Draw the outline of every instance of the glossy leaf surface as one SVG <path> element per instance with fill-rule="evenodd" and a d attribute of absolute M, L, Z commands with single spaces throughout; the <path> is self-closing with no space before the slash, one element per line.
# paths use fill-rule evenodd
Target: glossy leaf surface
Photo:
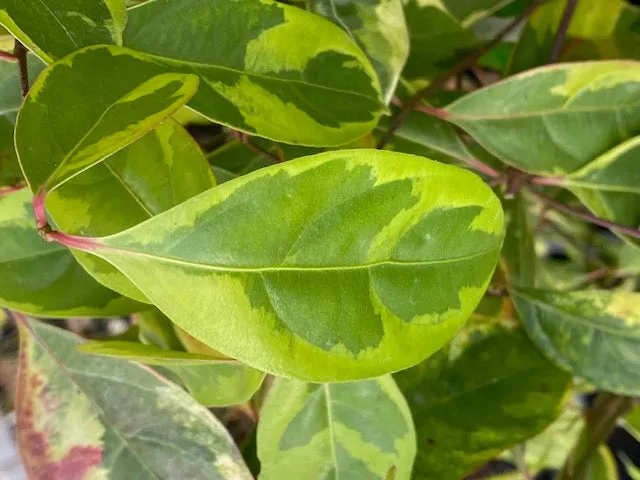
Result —
<path fill-rule="evenodd" d="M 2 240 L 0 251 L 0 306 L 37 316 L 50 317 L 100 316 L 118 316 L 128 314 L 142 307 L 139 303 L 124 298 L 94 281 L 75 260 L 67 248 L 60 245 L 44 241 L 37 233 L 31 207 L 32 196 L 27 189 L 0 198 L 0 236 Z"/>
<path fill-rule="evenodd" d="M 509 78 L 499 83 L 466 95 L 446 108 L 447 119 L 463 128 L 485 148 L 504 161 L 532 173 L 559 175 L 573 172 L 640 131 L 640 62 L 621 60 L 557 65 L 536 69 Z"/>
<path fill-rule="evenodd" d="M 22 101 L 18 64 L 9 62 L 1 61 L 0 66 L 0 186 L 14 185 L 23 179 L 14 146 L 14 129 L 17 111 Z M 28 60 L 29 77 L 33 79 L 37 78 L 40 72 L 44 68 L 44 64 L 34 56 L 29 55 Z"/>
<path fill-rule="evenodd" d="M 543 430 L 559 413 L 570 377 L 547 361 L 530 342 L 521 330 L 496 323 L 467 327 L 445 348 L 417 366 L 394 375 L 410 406 L 416 426 L 418 442 L 418 454 L 414 470 L 416 478 L 451 479 L 463 478 L 505 449 L 522 442 Z"/>
<path fill-rule="evenodd" d="M 208 407 L 221 407 L 230 405 L 246 403 L 261 385 L 265 374 L 259 371 L 224 357 L 220 358 L 189 352 L 165 350 L 156 346 L 132 342 L 108 341 L 92 341 L 80 346 L 79 349 L 84 352 L 111 357 L 131 360 L 150 365 L 162 366 L 174 373 L 198 402 Z"/>
<path fill-rule="evenodd" d="M 49 191 L 141 137 L 185 103 L 197 91 L 198 79 L 192 75 L 169 73 L 149 75 L 137 66 L 141 64 L 156 65 L 125 48 L 99 46 L 86 48 L 66 57 L 46 69 L 31 89 L 18 115 L 15 136 L 19 159 L 28 182 L 34 193 L 45 187 Z M 100 86 L 100 95 L 96 95 L 96 87 Z"/>
<path fill-rule="evenodd" d="M 382 479 L 394 464 L 397 469 L 396 480 L 408 480 L 411 476 L 411 470 L 416 451 L 415 431 L 408 406 L 392 377 L 385 376 L 365 381 L 335 384 L 313 384 L 280 378 L 275 379 L 262 410 L 258 431 L 258 453 L 262 466 L 260 478 L 266 480 L 288 478 L 292 471 L 300 478 L 333 478 L 367 480 Z"/>
<path fill-rule="evenodd" d="M 123 31 L 127 17 L 124 0 L 98 0 L 88 1 L 66 0 L 3 0 L 0 10 L 0 23 L 31 50 L 48 63 L 83 47 L 96 44 L 121 44 Z"/>
<path fill-rule="evenodd" d="M 404 16 L 402 0 L 310 0 L 310 10 L 327 18 L 348 32 L 368 56 L 377 72 L 385 102 L 389 103 L 394 92 L 400 75 L 407 59 L 409 52 L 409 35 Z"/>
<path fill-rule="evenodd" d="M 438 349 L 453 335 L 476 306 L 490 278 L 503 237 L 503 217 L 499 201 L 478 177 L 467 171 L 409 155 L 365 150 L 346 150 L 315 155 L 257 171 L 206 192 L 121 234 L 94 240 L 88 250 L 115 265 L 171 320 L 208 346 L 263 371 L 315 381 L 357 379 L 379 375 L 415 364 Z"/>
<path fill-rule="evenodd" d="M 198 74 L 201 80 L 199 92 L 190 103 L 190 107 L 214 121 L 245 132 L 287 143 L 326 146 L 342 145 L 361 137 L 374 127 L 383 108 L 377 75 L 366 56 L 347 34 L 329 21 L 296 7 L 270 1 L 238 0 L 219 2 L 196 0 L 152 0 L 130 10 L 127 28 L 124 35 L 124 45 L 151 55 L 158 66 L 163 65 L 166 70 Z"/>
<path fill-rule="evenodd" d="M 117 233 L 140 223 L 214 186 L 215 181 L 204 155 L 188 133 L 173 121 L 167 121 L 153 131 L 65 183 L 51 193 L 47 200 L 47 208 L 58 228 L 67 233 L 86 236 L 99 236 Z M 112 266 L 99 258 L 74 250 L 74 255 L 90 274 L 106 286 L 127 296 L 148 303 L 148 299 L 125 277 Z"/>
<path fill-rule="evenodd" d="M 17 407 L 18 441 L 23 461 L 30 478 L 39 479 L 62 478 L 68 479 L 115 478 L 155 479 L 162 478 L 190 478 L 223 480 L 252 478 L 228 433 L 213 415 L 178 387 L 146 368 L 132 362 L 89 355 L 78 352 L 75 347 L 81 343 L 80 338 L 68 332 L 43 324 L 24 319 L 20 322 L 21 349 Z"/>
<path fill-rule="evenodd" d="M 637 395 L 640 391 L 640 373 L 637 368 L 640 357 L 640 294 L 620 291 L 589 290 L 570 292 L 556 292 L 540 290 L 520 289 L 512 291 L 516 306 L 529 335 L 545 355 L 562 368 L 604 390 L 622 394 Z"/>

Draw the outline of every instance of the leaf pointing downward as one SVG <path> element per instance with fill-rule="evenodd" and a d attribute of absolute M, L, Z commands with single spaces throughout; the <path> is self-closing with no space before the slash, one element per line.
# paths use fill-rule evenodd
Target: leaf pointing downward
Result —
<path fill-rule="evenodd" d="M 415 364 L 442 346 L 464 322 L 478 302 L 494 268 L 503 236 L 503 216 L 499 201 L 477 176 L 461 169 L 402 154 L 373 151 L 336 151 L 312 156 L 257 171 L 203 193 L 123 233 L 89 241 L 88 250 L 116 266 L 170 319 L 190 334 L 216 350 L 263 371 L 316 381 L 357 379 L 379 375 Z"/>

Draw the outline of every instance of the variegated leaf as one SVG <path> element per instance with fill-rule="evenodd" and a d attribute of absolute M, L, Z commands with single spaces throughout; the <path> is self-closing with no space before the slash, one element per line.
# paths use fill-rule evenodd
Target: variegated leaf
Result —
<path fill-rule="evenodd" d="M 546 360 L 531 343 L 521 330 L 512 325 L 495 323 L 466 327 L 447 347 L 417 366 L 394 375 L 410 406 L 416 426 L 418 442 L 418 453 L 414 470 L 416 479 L 456 479 L 463 478 L 505 449 L 522 442 L 540 432 L 558 416 L 570 380 L 569 376 Z"/>
<path fill-rule="evenodd" d="M 3 0 L 0 10 L 0 24 L 4 25 L 11 33 L 43 60 L 49 63 L 83 47 L 96 44 L 122 44 L 122 32 L 125 26 L 127 16 L 124 0 L 95 0 L 89 1 L 67 0 Z"/>
<path fill-rule="evenodd" d="M 393 95 L 399 78 L 409 54 L 409 35 L 403 12 L 402 0 L 311 0 L 309 5 L 311 10 L 329 19 L 348 32 L 368 56 L 377 72 L 385 103 L 389 103 Z"/>
<path fill-rule="evenodd" d="M 207 409 L 199 405 L 181 389 L 150 370 L 132 362 L 89 355 L 77 351 L 75 347 L 83 342 L 79 337 L 59 329 L 23 318 L 19 321 L 21 338 L 20 369 L 18 381 L 17 413 L 18 441 L 25 468 L 30 478 L 36 480 L 63 479 L 130 478 L 138 480 L 155 479 L 184 479 L 188 478 L 226 480 L 230 479 L 247 480 L 252 478 L 231 438 L 224 428 Z"/>
<path fill-rule="evenodd" d="M 363 52 L 344 31 L 327 20 L 296 7 L 268 0 L 229 0 L 222 2 L 195 0 L 152 0 L 130 10 L 128 24 L 124 34 L 124 45 L 150 55 L 157 66 L 164 66 L 165 70 L 198 74 L 201 80 L 199 92 L 189 104 L 195 110 L 214 121 L 244 132 L 288 143 L 316 146 L 340 146 L 363 136 L 373 128 L 384 109 L 376 72 Z"/>
<path fill-rule="evenodd" d="M 83 239 L 75 245 L 116 265 L 172 321 L 208 346 L 263 371 L 314 381 L 359 379 L 376 376 L 413 365 L 441 347 L 457 331 L 476 306 L 489 281 L 503 237 L 503 217 L 500 202 L 480 178 L 467 171 L 409 155 L 369 150 L 345 150 L 319 154 L 260 170 L 210 190 L 123 233 L 96 239 Z"/>
<path fill-rule="evenodd" d="M 0 306 L 42 317 L 109 316 L 125 315 L 140 309 L 141 305 L 118 294 L 100 285 L 89 276 L 75 260 L 68 249 L 58 244 L 47 243 L 37 234 L 31 206 L 32 196 L 28 189 L 23 190 L 0 198 L 0 236 L 2 243 L 0 250 Z"/>
<path fill-rule="evenodd" d="M 640 62 L 619 60 L 555 65 L 532 70 L 509 78 L 499 83 L 474 92 L 449 105 L 440 115 L 468 131 L 481 145 L 504 161 L 532 173 L 547 175 L 561 175 L 573 172 L 640 131 Z"/>
<path fill-rule="evenodd" d="M 159 347 L 132 342 L 110 341 L 92 341 L 78 347 L 83 352 L 117 358 L 131 360 L 150 365 L 162 366 L 172 372 L 184 385 L 192 396 L 200 403 L 208 407 L 221 407 L 230 405 L 246 403 L 260 387 L 265 376 L 262 372 L 229 359 L 189 352 L 165 350 Z"/>
<path fill-rule="evenodd" d="M 15 137 L 19 159 L 27 180 L 33 192 L 50 191 L 142 136 L 185 103 L 197 91 L 198 79 L 193 75 L 170 73 L 148 74 L 137 67 L 142 61 L 154 66 L 152 60 L 145 60 L 134 52 L 118 47 L 97 46 L 85 48 L 66 57 L 47 68 L 32 87 L 18 115 Z M 96 87 L 100 85 L 100 94 L 96 95 Z"/>
<path fill-rule="evenodd" d="M 258 430 L 258 454 L 262 465 L 260 478 L 265 480 L 289 478 L 293 472 L 297 478 L 311 479 L 332 478 L 367 480 L 378 480 L 384 477 L 391 467 L 397 467 L 396 480 L 407 480 L 411 478 L 411 472 L 416 452 L 416 438 L 410 411 L 392 377 L 386 376 L 366 381 L 335 384 L 314 384 L 280 378 L 275 379 L 262 409 Z"/>
<path fill-rule="evenodd" d="M 191 136 L 174 121 L 169 120 L 139 140 L 127 146 L 105 160 L 66 182 L 48 196 L 47 208 L 58 228 L 68 233 L 89 236 L 99 236 L 117 233 L 142 222 L 214 186 L 215 181 L 205 157 Z M 114 290 L 142 302 L 150 302 L 127 278 L 106 262 L 94 256 L 74 250 L 74 255 L 85 269 L 100 282 Z"/>
<path fill-rule="evenodd" d="M 563 185 L 568 187 L 588 208 L 598 216 L 605 219 L 635 228 L 640 227 L 640 161 L 640 136 L 636 136 L 622 143 L 561 180 Z M 614 227 L 612 230 L 634 245 L 640 247 L 640 241 L 617 232 Z"/>
<path fill-rule="evenodd" d="M 528 289 L 514 289 L 512 293 L 518 311 L 529 335 L 545 355 L 562 368 L 604 390 L 625 395 L 640 395 L 640 373 L 637 366 L 640 361 L 640 294 L 617 291 L 591 290 L 568 292 L 557 292 Z"/>
<path fill-rule="evenodd" d="M 23 179 L 14 146 L 14 129 L 17 111 L 22 101 L 18 64 L 4 61 L 0 61 L 0 187 L 14 185 Z M 33 55 L 28 55 L 28 69 L 29 77 L 35 80 L 45 65 Z"/>

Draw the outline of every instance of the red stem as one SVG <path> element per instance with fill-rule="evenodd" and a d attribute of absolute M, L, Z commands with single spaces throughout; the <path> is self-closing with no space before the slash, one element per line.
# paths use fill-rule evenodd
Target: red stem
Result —
<path fill-rule="evenodd" d="M 17 184 L 12 186 L 8 186 L 0 187 L 0 198 L 1 198 L 12 193 L 19 191 L 25 188 L 26 184 L 22 183 Z"/>

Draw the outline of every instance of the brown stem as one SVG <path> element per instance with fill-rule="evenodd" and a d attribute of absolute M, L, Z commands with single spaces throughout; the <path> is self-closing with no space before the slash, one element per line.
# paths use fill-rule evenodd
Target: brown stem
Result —
<path fill-rule="evenodd" d="M 15 41 L 13 55 L 17 59 L 19 67 L 20 75 L 20 80 L 22 95 L 23 99 L 28 94 L 29 90 L 29 79 L 28 72 L 27 55 L 27 51 L 25 47 L 21 42 L 16 39 Z"/>
<path fill-rule="evenodd" d="M 411 111 L 417 107 L 424 97 L 436 91 L 450 78 L 458 74 L 471 67 L 482 56 L 497 45 L 508 34 L 530 15 L 545 0 L 534 0 L 522 14 L 507 25 L 491 40 L 449 70 L 445 72 L 428 85 L 417 92 L 403 107 L 382 139 L 376 148 L 382 149 L 391 141 L 400 125 L 405 121 Z"/>
<path fill-rule="evenodd" d="M 529 188 L 530 192 L 554 209 L 582 219 L 588 222 L 607 228 L 612 229 L 636 239 L 640 239 L 640 231 L 639 229 L 623 225 L 610 221 L 602 219 L 593 215 L 571 207 L 542 193 L 534 188 Z"/>
<path fill-rule="evenodd" d="M 253 151 L 270 160 L 276 163 L 281 163 L 285 160 L 277 155 L 263 149 L 251 141 L 250 135 L 245 133 L 234 130 L 231 130 L 232 135 L 239 141 L 244 144 Z"/>
<path fill-rule="evenodd" d="M 12 53 L 8 52 L 4 50 L 0 50 L 0 60 L 11 62 L 16 62 L 17 60 L 16 56 Z"/>
<path fill-rule="evenodd" d="M 549 63 L 555 63 L 559 60 L 569 27 L 578 2 L 578 0 L 567 0 L 556 35 L 553 42 L 549 58 Z"/>
<path fill-rule="evenodd" d="M 585 426 L 576 445 L 567 458 L 563 467 L 555 480 L 582 480 L 586 478 L 591 461 L 599 446 L 607 440 L 616 425 L 617 419 L 632 407 L 633 402 L 631 398 L 604 392 L 598 396 L 594 405 L 587 414 Z"/>

